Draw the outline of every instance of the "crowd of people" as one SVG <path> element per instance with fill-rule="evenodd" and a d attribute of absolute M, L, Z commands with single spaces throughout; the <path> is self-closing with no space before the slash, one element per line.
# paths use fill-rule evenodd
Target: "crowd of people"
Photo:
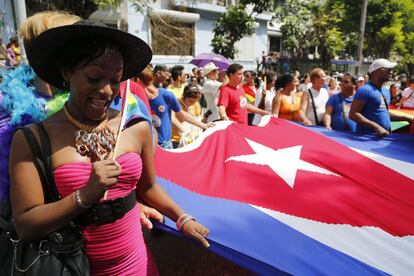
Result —
<path fill-rule="evenodd" d="M 268 71 L 263 74 L 244 69 L 240 64 L 233 63 L 224 71 L 211 62 L 200 68 L 196 67 L 190 72 L 184 72 L 184 67 L 178 64 L 169 69 L 162 65 L 148 66 L 136 79 L 137 83 L 141 83 L 149 96 L 153 123 L 158 132 L 158 144 L 165 148 L 177 148 L 190 143 L 205 129 L 212 126 L 214 122 L 221 120 L 231 120 L 242 124 L 259 125 L 262 115 L 269 115 L 311 126 L 319 125 L 331 130 L 347 131 L 361 134 L 374 133 L 380 137 L 387 135 L 391 132 L 391 121 L 405 121 L 411 124 L 414 117 L 408 114 L 388 112 L 390 108 L 414 109 L 414 76 L 408 79 L 405 75 L 393 76 L 391 71 L 397 64 L 384 59 L 378 59 L 371 64 L 366 76 L 355 76 L 350 73 L 337 73 L 329 77 L 322 68 L 316 68 L 302 77 L 298 71 L 277 76 L 275 72 Z M 154 89 L 159 89 L 161 96 L 169 98 L 161 103 L 150 92 Z M 401 131 L 410 132 L 406 129 Z"/>
<path fill-rule="evenodd" d="M 19 44 L 18 38 L 16 37 L 11 37 L 9 41 L 10 42 L 5 45 L 3 43 L 2 38 L 0 38 L 0 67 L 6 68 L 10 69 L 19 66 L 19 65 L 21 61 L 21 50 Z"/>

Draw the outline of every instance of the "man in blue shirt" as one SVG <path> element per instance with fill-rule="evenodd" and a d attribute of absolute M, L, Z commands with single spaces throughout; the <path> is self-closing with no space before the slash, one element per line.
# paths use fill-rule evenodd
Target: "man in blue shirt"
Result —
<path fill-rule="evenodd" d="M 390 132 L 390 121 L 393 120 L 401 121 L 403 120 L 412 122 L 413 118 L 408 116 L 399 116 L 391 114 L 388 111 L 390 100 L 390 94 L 389 90 L 383 87 L 383 84 L 389 80 L 390 76 L 391 68 L 395 67 L 396 63 L 383 59 L 376 59 L 370 66 L 368 71 L 369 75 L 369 81 L 357 90 L 350 111 L 350 118 L 357 123 L 356 131 L 359 133 L 375 133 L 379 137 L 387 136 Z"/>
<path fill-rule="evenodd" d="M 172 149 L 173 147 L 171 139 L 172 131 L 172 112 L 175 112 L 175 116 L 179 122 L 185 121 L 204 130 L 215 125 L 211 123 L 206 124 L 199 121 L 190 114 L 182 110 L 180 105 L 173 93 L 166 89 L 162 88 L 156 88 L 153 84 L 153 74 L 151 69 L 147 66 L 138 76 L 144 85 L 152 112 L 151 119 L 153 125 L 156 129 L 158 134 L 158 144 L 165 149 Z M 180 129 L 179 125 L 176 126 Z"/>
<path fill-rule="evenodd" d="M 341 85 L 341 89 L 340 93 L 335 94 L 331 96 L 328 100 L 326 104 L 325 113 L 323 119 L 323 123 L 326 128 L 330 129 L 348 131 L 355 132 L 356 128 L 356 123 L 349 118 L 349 113 L 355 92 L 355 80 L 350 73 L 345 73 Z"/>

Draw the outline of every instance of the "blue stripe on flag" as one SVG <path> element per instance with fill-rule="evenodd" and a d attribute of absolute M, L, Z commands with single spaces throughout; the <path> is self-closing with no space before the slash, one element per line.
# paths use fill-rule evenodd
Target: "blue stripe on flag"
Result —
<path fill-rule="evenodd" d="M 360 261 L 323 244 L 301 233 L 266 214 L 244 203 L 200 195 L 190 191 L 165 179 L 158 177 L 158 181 L 175 201 L 184 209 L 193 214 L 202 223 L 210 229 L 209 239 L 211 244 L 210 250 L 260 275 L 272 275 L 286 273 L 297 275 L 387 275 L 387 274 Z M 166 225 L 175 229 L 175 224 L 167 218 Z M 177 232 L 170 228 L 170 232 Z"/>

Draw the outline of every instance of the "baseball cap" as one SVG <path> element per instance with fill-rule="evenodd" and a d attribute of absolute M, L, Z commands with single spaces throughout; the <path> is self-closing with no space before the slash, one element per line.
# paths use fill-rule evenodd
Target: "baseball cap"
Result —
<path fill-rule="evenodd" d="M 365 79 L 363 78 L 365 77 L 359 76 L 357 80 L 359 82 L 360 81 L 364 81 Z"/>
<path fill-rule="evenodd" d="M 390 61 L 386 59 L 377 59 L 373 61 L 373 62 L 369 67 L 368 72 L 371 73 L 381 68 L 385 68 L 389 69 L 393 68 L 398 64 Z"/>
<path fill-rule="evenodd" d="M 212 62 L 207 63 L 205 66 L 204 64 L 203 70 L 205 75 L 206 75 L 212 71 L 215 70 L 220 69 Z"/>

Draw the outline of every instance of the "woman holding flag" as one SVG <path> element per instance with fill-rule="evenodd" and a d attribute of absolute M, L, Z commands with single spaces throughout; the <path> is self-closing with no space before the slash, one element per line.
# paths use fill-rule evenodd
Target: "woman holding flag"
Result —
<path fill-rule="evenodd" d="M 198 240 L 206 247 L 208 230 L 178 206 L 155 181 L 151 133 L 149 123 L 142 118 L 109 108 L 117 94 L 119 83 L 136 75 L 150 62 L 152 55 L 150 48 L 137 37 L 101 24 L 88 21 L 79 21 L 72 25 L 50 29 L 39 36 L 29 45 L 28 60 L 39 77 L 58 88 L 70 90 L 70 95 L 64 109 L 49 117 L 42 126 L 34 125 L 29 126 L 38 141 L 44 136 L 49 137 L 54 178 L 61 200 L 45 204 L 41 181 L 28 144 L 22 132 L 18 131 L 13 139 L 10 158 L 11 197 L 14 225 L 20 237 L 25 240 L 41 238 L 74 220 L 82 226 L 86 243 L 86 251 L 89 258 L 92 275 L 157 275 L 157 270 L 145 245 L 139 221 L 139 206 L 136 201 L 137 196 L 145 202 L 159 210 L 177 223 L 177 228 L 185 234 Z M 115 200 L 123 202 L 120 217 L 100 209 L 113 205 Z M 90 216 L 91 209 L 98 216 Z"/>

